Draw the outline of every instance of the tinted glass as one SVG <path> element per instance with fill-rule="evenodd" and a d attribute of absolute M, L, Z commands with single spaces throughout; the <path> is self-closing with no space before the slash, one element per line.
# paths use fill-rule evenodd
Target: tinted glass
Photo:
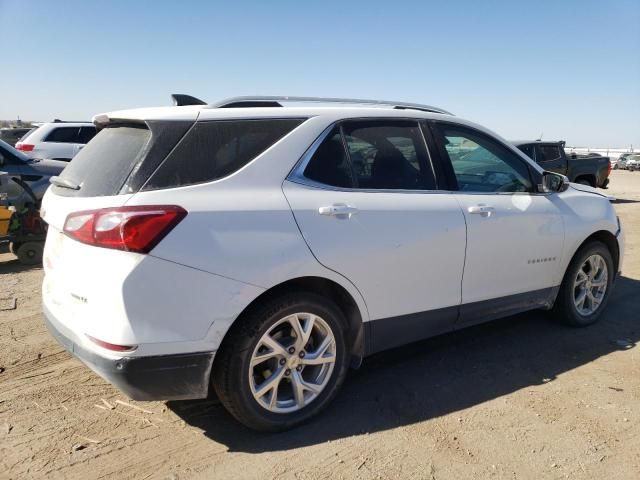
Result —
<path fill-rule="evenodd" d="M 318 148 L 309 162 L 304 172 L 304 176 L 312 180 L 331 186 L 346 188 L 352 187 L 353 185 L 350 167 L 339 129 L 336 127 L 327 137 Z"/>
<path fill-rule="evenodd" d="M 267 120 L 244 120 L 199 122 L 192 128 L 161 165 L 142 189 L 146 190 L 194 184 L 219 179 L 237 171 L 266 150 L 304 121 L 303 119 L 269 119 Z"/>
<path fill-rule="evenodd" d="M 435 189 L 435 181 L 432 170 L 427 167 L 428 163 L 425 144 L 418 123 L 411 121 L 359 121 L 343 123 L 343 128 L 357 187 L 364 189 L 392 189 L 425 190 Z"/>
<path fill-rule="evenodd" d="M 52 130 L 43 141 L 49 142 L 70 143 L 78 143 L 78 139 L 79 127 L 57 127 Z"/>
<path fill-rule="evenodd" d="M 80 151 L 63 171 L 60 177 L 67 179 L 81 187 L 78 191 L 54 186 L 55 192 L 63 195 L 84 196 L 97 196 L 114 195 L 118 193 L 133 168 L 143 155 L 145 146 L 151 137 L 151 133 L 147 128 L 121 127 L 104 128 L 93 140 Z"/>
<path fill-rule="evenodd" d="M 520 150 L 528 156 L 529 158 L 534 159 L 534 149 L 532 145 L 521 145 L 517 147 Z"/>
<path fill-rule="evenodd" d="M 438 124 L 435 129 L 438 134 L 453 168 L 457 184 L 458 190 L 473 192 L 524 192 L 532 190 L 532 185 L 527 164 L 514 153 L 500 143 L 481 133 L 474 130 L 443 124 Z"/>
<path fill-rule="evenodd" d="M 561 154 L 560 147 L 555 145 L 536 145 L 536 162 L 547 162 L 557 160 L 561 158 Z"/>
<path fill-rule="evenodd" d="M 97 133 L 96 128 L 94 127 L 81 127 L 79 136 L 78 143 L 83 144 L 85 144 L 89 142 Z"/>

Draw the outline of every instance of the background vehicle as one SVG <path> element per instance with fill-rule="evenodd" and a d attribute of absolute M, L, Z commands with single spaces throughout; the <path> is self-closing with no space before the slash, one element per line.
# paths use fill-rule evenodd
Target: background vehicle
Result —
<path fill-rule="evenodd" d="M 569 184 L 563 176 L 543 170 L 519 150 L 486 129 L 433 107 L 389 102 L 339 100 L 340 107 L 288 107 L 279 102 L 339 102 L 335 99 L 260 98 L 229 99 L 212 106 L 171 107 L 115 112 L 94 117 L 102 130 L 52 184 L 43 201 L 43 215 L 49 226 L 44 260 L 43 308 L 48 329 L 70 351 L 134 399 L 181 399 L 206 397 L 211 383 L 225 407 L 240 421 L 259 430 L 281 430 L 299 424 L 319 412 L 335 396 L 350 364 L 356 367 L 367 354 L 529 309 L 554 308 L 558 318 L 574 326 L 588 326 L 599 318 L 619 269 L 623 250 L 623 233 L 608 198 L 583 185 Z"/>
<path fill-rule="evenodd" d="M 640 154 L 637 154 L 633 155 L 629 155 L 626 159 L 626 169 L 632 171 L 639 170 L 640 168 Z"/>
<path fill-rule="evenodd" d="M 611 169 L 611 164 L 608 157 L 594 156 L 579 158 L 573 155 L 567 156 L 564 150 L 565 143 L 561 141 L 556 142 L 538 141 L 513 141 L 514 145 L 539 164 L 544 170 L 551 171 L 567 176 L 571 182 L 579 183 L 593 187 L 606 188 L 609 182 L 609 176 Z"/>
<path fill-rule="evenodd" d="M 630 156 L 635 154 L 633 153 L 624 153 L 619 156 L 619 157 L 617 161 L 614 166 L 614 169 L 626 169 L 626 159 Z"/>
<path fill-rule="evenodd" d="M 47 158 L 57 160 L 70 161 L 96 134 L 96 128 L 92 123 L 82 122 L 63 122 L 58 121 L 43 124 L 20 140 L 14 147 L 26 154 L 29 158 Z"/>
<path fill-rule="evenodd" d="M 10 177 L 17 177 L 26 182 L 36 197 L 38 202 L 42 199 L 46 190 L 49 186 L 49 179 L 54 176 L 59 175 L 68 164 L 67 162 L 49 160 L 31 159 L 26 155 L 0 140 L 0 171 L 8 173 Z M 9 182 L 7 192 L 9 199 L 15 199 L 24 193 L 24 189 L 14 182 Z"/>
<path fill-rule="evenodd" d="M 13 146 L 27 133 L 33 129 L 30 127 L 28 128 L 17 127 L 13 128 L 0 128 L 0 140 L 5 142 L 12 146 Z"/>
<path fill-rule="evenodd" d="M 41 218 L 38 209 L 38 200 L 28 184 L 19 178 L 10 176 L 4 172 L 0 172 L 0 244 L 8 243 L 10 251 L 18 257 L 19 262 L 28 265 L 33 265 L 41 262 L 46 232 L 46 225 Z M 7 193 L 11 184 L 17 185 L 23 191 L 23 195 L 19 195 L 15 202 L 8 198 Z"/>

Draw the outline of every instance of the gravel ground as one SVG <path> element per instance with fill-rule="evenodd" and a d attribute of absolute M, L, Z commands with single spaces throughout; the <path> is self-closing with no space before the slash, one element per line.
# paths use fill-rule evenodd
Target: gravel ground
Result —
<path fill-rule="evenodd" d="M 0 299 L 0 309 L 10 307 L 14 297 L 17 301 L 16 309 L 0 310 L 0 478 L 79 478 L 157 479 L 212 478 L 297 479 L 343 478 L 348 479 L 400 478 L 417 479 L 504 478 L 636 479 L 640 477 L 640 362 L 637 344 L 640 338 L 640 172 L 613 171 L 610 193 L 618 198 L 616 208 L 626 229 L 627 245 L 623 273 L 601 322 L 591 328 L 575 330 L 556 324 L 544 312 L 531 312 L 373 356 L 351 375 L 337 399 L 317 420 L 286 434 L 255 434 L 238 425 L 215 400 L 186 402 L 131 402 L 69 355 L 50 338 L 41 321 L 39 289 L 43 270 L 19 266 L 12 254 L 0 254 Z"/>

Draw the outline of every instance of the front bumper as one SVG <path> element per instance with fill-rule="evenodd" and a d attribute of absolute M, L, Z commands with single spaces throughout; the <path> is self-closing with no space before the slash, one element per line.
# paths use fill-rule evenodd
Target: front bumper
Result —
<path fill-rule="evenodd" d="M 60 325 L 45 305 L 43 305 L 44 321 L 52 336 L 68 351 L 96 373 L 115 386 L 133 400 L 176 400 L 206 398 L 208 394 L 210 374 L 214 356 L 214 352 L 204 352 L 155 356 L 110 358 L 89 350 L 75 342 L 61 331 Z"/>

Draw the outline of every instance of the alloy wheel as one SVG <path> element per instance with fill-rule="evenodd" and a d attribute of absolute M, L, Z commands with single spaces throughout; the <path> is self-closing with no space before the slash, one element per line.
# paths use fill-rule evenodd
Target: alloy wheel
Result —
<path fill-rule="evenodd" d="M 583 316 L 588 316 L 594 313 L 599 307 L 604 299 L 607 288 L 608 274 L 608 270 L 606 262 L 602 256 L 598 254 L 593 254 L 587 258 L 578 271 L 574 283 L 574 304 L 579 314 Z"/>
<path fill-rule="evenodd" d="M 334 335 L 327 322 L 317 315 L 302 312 L 286 316 L 275 323 L 259 340 L 250 359 L 249 372 L 250 387 L 254 398 L 260 406 L 273 413 L 288 413 L 300 410 L 316 399 L 329 382 L 336 362 L 336 343 Z"/>

